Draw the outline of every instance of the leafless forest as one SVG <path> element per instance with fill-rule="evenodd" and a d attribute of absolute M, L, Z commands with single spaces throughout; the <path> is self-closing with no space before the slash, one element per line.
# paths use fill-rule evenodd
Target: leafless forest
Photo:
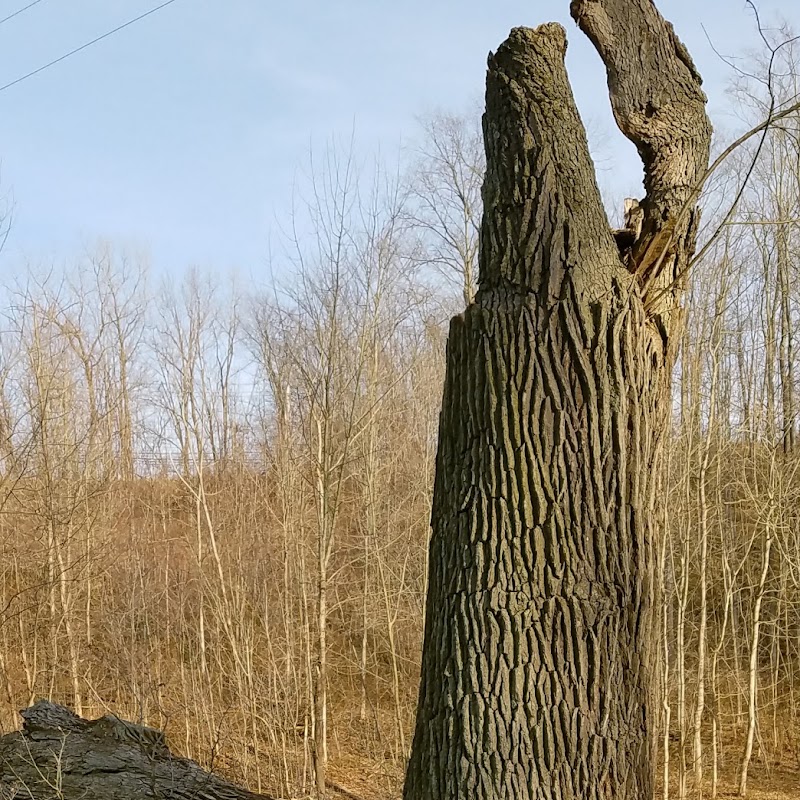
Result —
<path fill-rule="evenodd" d="M 447 320 L 474 296 L 483 152 L 476 118 L 429 115 L 401 168 L 358 163 L 349 149 L 333 146 L 316 156 L 261 282 L 192 270 L 170 284 L 151 274 L 136 255 L 105 243 L 63 269 L 30 268 L 5 283 L 0 351 L 0 729 L 17 728 L 17 710 L 47 696 L 91 717 L 109 711 L 165 729 L 173 748 L 251 788 L 284 797 L 310 796 L 321 782 L 366 797 L 395 797 L 400 790 L 416 700 L 426 584 L 426 556 Z M 681 354 L 674 379 L 674 414 L 664 473 L 665 510 L 657 586 L 660 775 L 663 798 L 749 794 L 800 784 L 800 389 L 797 346 L 800 310 L 800 114 L 793 114 L 736 150 L 712 178 L 705 196 L 701 251 L 691 279 Z M 780 49 L 768 83 L 744 77 L 731 88 L 731 104 L 748 128 L 800 92 L 797 49 Z M 755 61 L 749 71 L 766 76 L 766 63 Z"/>

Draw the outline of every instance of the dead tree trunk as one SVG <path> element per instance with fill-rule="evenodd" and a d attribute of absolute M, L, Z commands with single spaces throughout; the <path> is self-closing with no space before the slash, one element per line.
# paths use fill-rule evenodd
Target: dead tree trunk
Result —
<path fill-rule="evenodd" d="M 237 787 L 201 769 L 195 762 L 171 755 L 161 732 L 109 716 L 93 721 L 84 720 L 65 708 L 44 700 L 21 713 L 24 720 L 23 731 L 0 737 L 0 800 L 23 798 L 30 800 L 130 800 L 134 798 L 157 800 L 267 800 L 265 795 L 258 795 Z"/>
<path fill-rule="evenodd" d="M 571 13 L 596 46 L 607 67 L 612 104 L 620 129 L 635 142 L 644 161 L 646 193 L 641 233 L 620 252 L 604 214 L 585 137 L 564 69 L 565 31 L 556 24 L 514 31 L 489 60 L 484 123 L 486 167 L 478 297 L 451 325 L 437 459 L 423 662 L 416 729 L 404 792 L 405 800 L 485 799 L 544 800 L 643 800 L 653 796 L 653 760 L 649 604 L 659 442 L 663 437 L 683 278 L 695 242 L 695 191 L 707 168 L 710 132 L 700 80 L 686 51 L 649 0 L 574 0 Z"/>

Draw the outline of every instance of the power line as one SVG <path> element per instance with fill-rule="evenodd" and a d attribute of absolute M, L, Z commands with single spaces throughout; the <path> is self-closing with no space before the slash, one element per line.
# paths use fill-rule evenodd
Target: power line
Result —
<path fill-rule="evenodd" d="M 32 2 L 15 12 L 11 14 L 0 20 L 0 25 L 10 20 L 26 11 L 41 2 L 43 0 L 34 0 Z"/>
<path fill-rule="evenodd" d="M 177 0 L 166 0 L 166 1 L 144 13 L 132 19 L 80 46 L 44 65 L 0 87 L 0 92 L 4 91 L 40 73 L 103 40 L 136 23 L 170 5 Z"/>

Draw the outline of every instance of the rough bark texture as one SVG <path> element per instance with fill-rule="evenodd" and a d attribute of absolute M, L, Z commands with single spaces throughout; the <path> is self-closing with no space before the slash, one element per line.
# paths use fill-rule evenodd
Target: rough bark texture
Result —
<path fill-rule="evenodd" d="M 668 301 L 648 302 L 667 268 L 675 275 L 694 246 L 693 207 L 680 214 L 707 165 L 710 130 L 696 72 L 679 56 L 679 42 L 648 0 L 573 3 L 573 11 L 606 61 L 617 120 L 643 153 L 648 191 L 641 237 L 622 255 L 603 210 L 586 141 L 564 69 L 565 33 L 559 25 L 516 30 L 489 60 L 484 125 L 487 160 L 480 260 L 480 287 L 475 302 L 451 323 L 436 470 L 425 638 L 417 723 L 404 793 L 406 800 L 482 799 L 637 800 L 653 797 L 649 598 L 659 443 L 665 427 L 672 350 L 669 336 L 680 292 L 670 285 Z M 651 120 L 677 117 L 682 112 L 702 128 L 698 135 L 687 121 L 670 140 Z M 657 240 L 668 256 L 641 271 L 643 241 Z M 670 80 L 671 69 L 679 70 L 684 87 Z M 648 117 L 647 102 L 660 109 Z M 675 238 L 667 244 L 665 225 Z"/>
<path fill-rule="evenodd" d="M 108 716 L 92 721 L 83 720 L 64 707 L 43 701 L 20 713 L 24 720 L 23 731 L 0 737 L 0 799 L 24 798 L 28 800 L 129 800 L 135 799 L 212 800 L 266 800 L 265 796 L 252 793 L 228 783 L 204 771 L 193 761 L 172 756 L 161 732 Z"/>
<path fill-rule="evenodd" d="M 644 166 L 644 188 L 642 233 L 633 248 L 631 264 L 644 291 L 647 310 L 657 323 L 668 328 L 676 323 L 671 317 L 678 307 L 685 284 L 689 262 L 694 252 L 696 232 L 699 219 L 695 206 L 708 164 L 711 128 L 705 109 L 706 98 L 701 88 L 702 80 L 687 50 L 675 33 L 672 25 L 661 17 L 652 0 L 573 0 L 570 7 L 572 16 L 593 43 L 606 66 L 612 109 L 619 128 L 636 146 Z"/>

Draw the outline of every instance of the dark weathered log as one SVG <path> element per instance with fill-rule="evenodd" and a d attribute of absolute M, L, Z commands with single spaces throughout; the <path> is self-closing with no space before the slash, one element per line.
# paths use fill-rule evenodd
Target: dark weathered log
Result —
<path fill-rule="evenodd" d="M 247 791 L 206 772 L 192 760 L 173 756 L 167 746 L 162 732 L 108 715 L 93 721 L 84 720 L 63 707 L 44 700 L 21 712 L 24 722 L 23 730 L 0 738 L 0 799 L 23 798 L 28 800 L 130 800 L 137 798 L 187 800 L 256 800 L 267 797 Z"/>

